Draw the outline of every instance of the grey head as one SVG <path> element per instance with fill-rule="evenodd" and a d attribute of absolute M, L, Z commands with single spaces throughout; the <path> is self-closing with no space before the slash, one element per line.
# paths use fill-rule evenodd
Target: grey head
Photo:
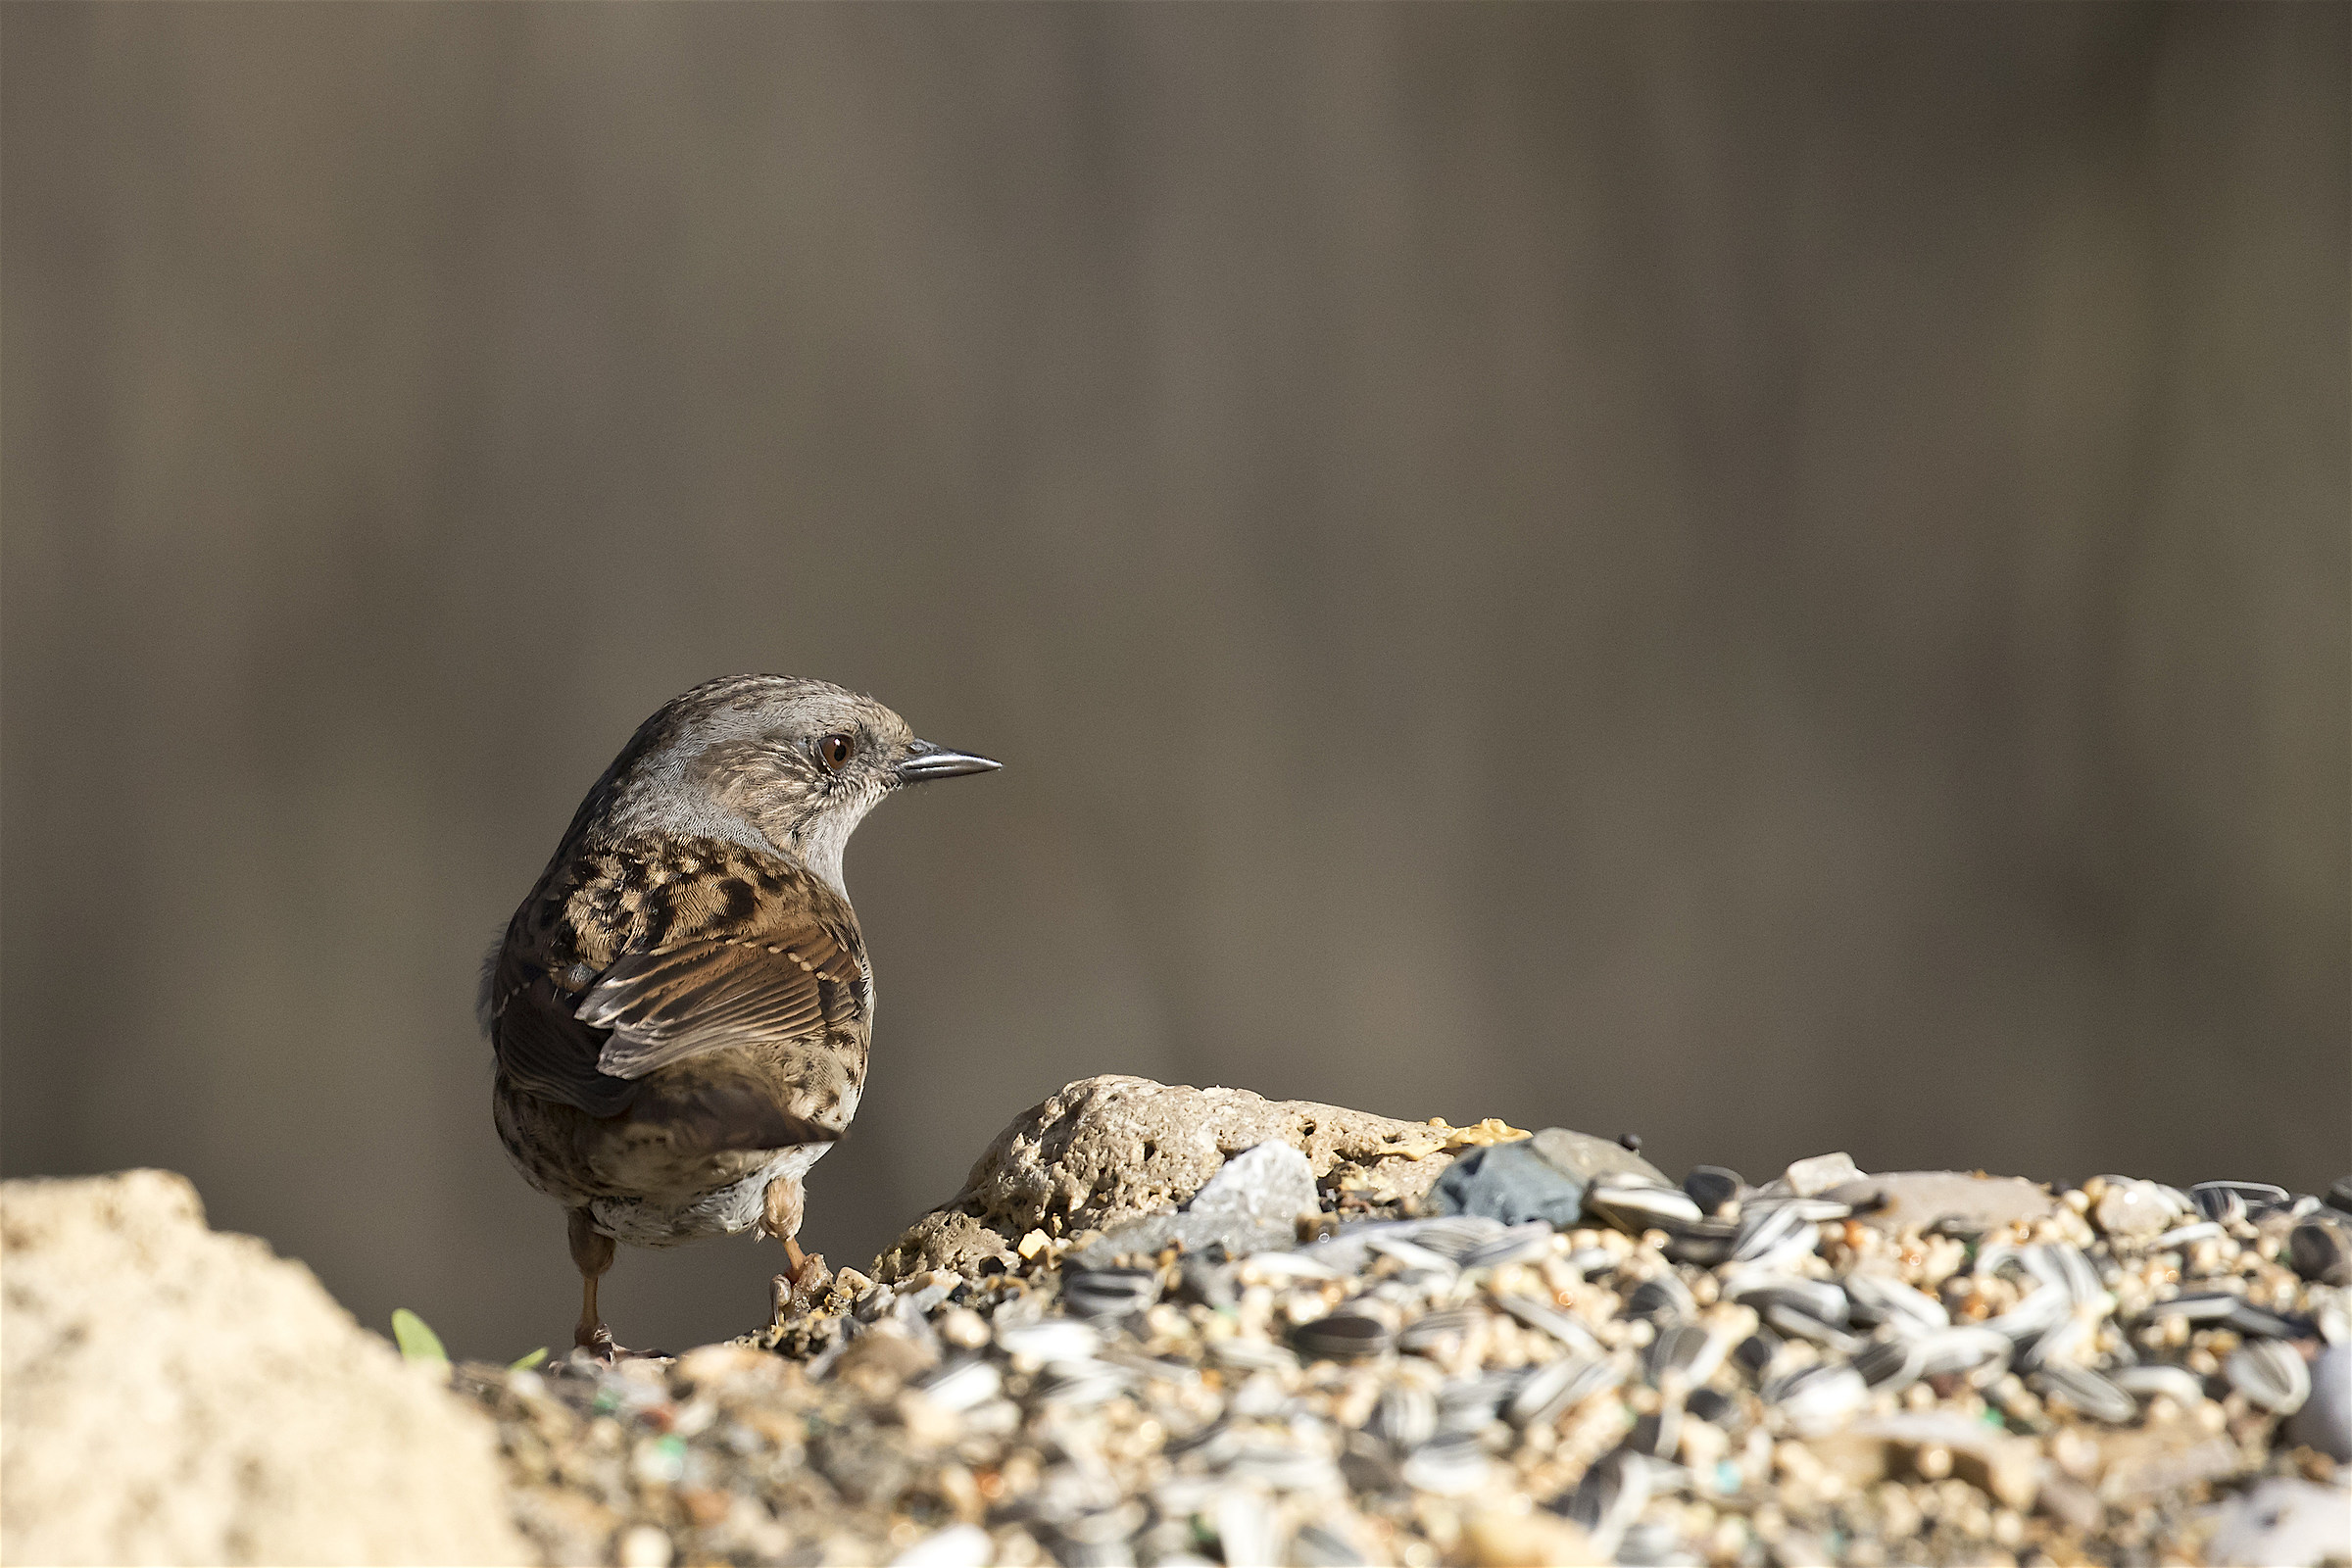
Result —
<path fill-rule="evenodd" d="M 998 769 L 1000 762 L 918 740 L 902 716 L 877 702 L 821 680 L 747 673 L 713 680 L 677 697 L 644 722 L 584 801 L 565 839 L 566 846 L 644 833 L 707 836 L 784 856 L 807 866 L 845 897 L 841 863 L 848 839 L 861 818 L 894 790 L 913 783 Z"/>

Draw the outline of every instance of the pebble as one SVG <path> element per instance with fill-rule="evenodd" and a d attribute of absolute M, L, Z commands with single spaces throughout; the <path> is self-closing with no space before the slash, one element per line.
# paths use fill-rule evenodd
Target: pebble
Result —
<path fill-rule="evenodd" d="M 1700 1165 L 1688 1172 L 1682 1187 L 1706 1216 L 1718 1216 L 1744 1191 L 1746 1184 L 1738 1172 L 1722 1166 Z"/>
<path fill-rule="evenodd" d="M 2352 1219 L 2328 1210 L 2321 1210 L 2298 1222 L 2288 1237 L 2289 1259 L 2297 1274 L 2305 1280 L 2334 1286 L 2352 1285 Z"/>
<path fill-rule="evenodd" d="M 1559 1171 L 1532 1147 L 1532 1142 L 1518 1142 L 1466 1151 L 1440 1178 L 1432 1193 L 1443 1212 L 1490 1217 L 1509 1227 L 1536 1220 L 1557 1227 L 1574 1225 L 1582 1210 L 1586 1186 Z"/>
<path fill-rule="evenodd" d="M 616 1554 L 620 1568 L 667 1568 L 672 1560 L 672 1547 L 669 1536 L 659 1528 L 641 1525 L 629 1529 L 620 1539 Z"/>
<path fill-rule="evenodd" d="M 892 1562 L 921 1568 L 1011 1564 L 1671 1562 L 1759 1568 L 1774 1563 L 2197 1560 L 2311 1560 L 2297 1531 L 2342 1492 L 2352 1442 L 2352 1292 L 2312 1264 L 2337 1211 L 2253 1182 L 2201 1183 L 2187 1194 L 2116 1176 L 2063 1197 L 2017 1180 L 1939 1171 L 1864 1176 L 1841 1154 L 1802 1159 L 1760 1189 L 1706 1165 L 1676 1186 L 1619 1143 L 1552 1128 L 1457 1158 L 1424 1204 L 1325 1201 L 1287 1143 L 1235 1155 L 1183 1210 L 1099 1237 L 1043 1238 L 1004 1273 L 870 1281 L 849 1269 L 816 1307 L 747 1340 L 612 1366 L 570 1355 L 531 1373 L 467 1364 L 457 1381 L 497 1418 L 518 1520 L 545 1559 L 666 1567 L 672 1561 Z"/>
<path fill-rule="evenodd" d="M 2327 1454 L 2340 1462 L 2352 1461 L 2352 1344 L 2331 1344 L 2318 1355 L 2309 1372 L 2310 1395 L 2290 1423 L 2287 1435 L 2291 1441 Z"/>
<path fill-rule="evenodd" d="M 1602 1176 L 1623 1175 L 1638 1177 L 1663 1185 L 1667 1180 L 1663 1172 L 1619 1141 L 1558 1127 L 1540 1130 L 1530 1139 L 1530 1147 L 1557 1171 L 1584 1186 Z"/>
<path fill-rule="evenodd" d="M 1154 1216 L 1131 1223 L 1091 1244 L 1076 1259 L 1081 1264 L 1105 1262 L 1118 1254 L 1152 1253 L 1174 1244 L 1188 1254 L 1239 1256 L 1292 1244 L 1299 1217 L 1317 1212 L 1318 1195 L 1312 1169 L 1303 1154 L 1287 1143 L 1268 1141 L 1231 1157 L 1176 1214 Z"/>
<path fill-rule="evenodd" d="M 2060 1205 L 2046 1187 L 2020 1179 L 1993 1177 L 1974 1172 L 1913 1171 L 1874 1174 L 1833 1189 L 1826 1196 L 1846 1201 L 1864 1225 L 1886 1234 L 1936 1231 L 1965 1234 L 1991 1234 L 2017 1224 L 2029 1225 L 2053 1217 Z"/>
<path fill-rule="evenodd" d="M 1782 1179 L 1789 1192 L 1798 1197 L 1816 1197 L 1847 1183 L 1858 1181 L 1864 1176 L 1848 1153 L 1840 1152 L 1813 1156 L 1793 1162 L 1786 1170 Z"/>
<path fill-rule="evenodd" d="M 2154 1183 L 2110 1177 L 2092 1211 L 2099 1228 L 2110 1237 L 2144 1240 L 2170 1228 L 2177 1211 Z"/>
<path fill-rule="evenodd" d="M 2352 1558 L 2352 1491 L 2297 1478 L 2268 1478 L 2221 1508 L 2204 1559 L 2220 1568 L 2304 1568 Z"/>

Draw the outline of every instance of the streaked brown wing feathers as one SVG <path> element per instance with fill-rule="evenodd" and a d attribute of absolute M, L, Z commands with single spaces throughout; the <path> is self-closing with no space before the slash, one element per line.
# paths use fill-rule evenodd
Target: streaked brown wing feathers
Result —
<path fill-rule="evenodd" d="M 848 984 L 861 978 L 857 959 L 828 932 L 813 924 L 782 935 L 707 939 L 650 953 L 625 955 L 607 969 L 577 1007 L 578 1022 L 612 1031 L 596 1061 L 601 1073 L 633 1080 L 699 1052 L 736 1045 L 784 1040 L 819 1031 L 826 1021 L 823 983 Z"/>
<path fill-rule="evenodd" d="M 567 1001 L 559 997 L 545 974 L 505 994 L 491 1024 L 492 1043 L 502 1068 L 517 1088 L 547 1100 L 575 1105 L 595 1116 L 616 1115 L 634 1099 L 635 1083 L 598 1071 L 597 1062 L 606 1035 L 576 1020 Z"/>
<path fill-rule="evenodd" d="M 641 1082 L 662 1067 L 707 1052 L 813 1038 L 863 1010 L 865 978 L 855 919 L 846 903 L 803 867 L 698 841 L 685 847 L 726 870 L 715 885 L 731 892 L 725 900 L 666 894 L 665 869 L 680 855 L 679 845 L 643 849 L 624 842 L 592 860 L 595 878 L 558 890 L 511 929 L 489 978 L 490 1033 L 503 1069 L 519 1089 L 604 1116 L 629 1108 Z M 582 953 L 611 956 L 584 995 L 557 986 L 550 973 L 575 963 Z M 743 1118 L 711 1109 L 708 1119 L 733 1124 Z"/>

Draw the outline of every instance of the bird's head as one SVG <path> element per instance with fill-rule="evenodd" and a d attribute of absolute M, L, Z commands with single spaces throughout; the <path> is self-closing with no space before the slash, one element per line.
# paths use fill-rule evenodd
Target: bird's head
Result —
<path fill-rule="evenodd" d="M 582 819 L 614 833 L 649 831 L 703 834 L 783 852 L 843 892 L 842 860 L 849 835 L 884 797 L 905 785 L 998 769 L 1000 762 L 918 740 L 901 715 L 871 699 L 819 680 L 772 675 L 739 675 L 714 680 L 675 698 L 645 722 L 582 808 Z"/>

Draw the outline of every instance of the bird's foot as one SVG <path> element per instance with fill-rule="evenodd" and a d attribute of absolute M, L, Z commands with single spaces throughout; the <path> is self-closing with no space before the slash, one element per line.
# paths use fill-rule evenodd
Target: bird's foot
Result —
<path fill-rule="evenodd" d="M 592 1325 L 583 1324 L 575 1328 L 574 1341 L 575 1350 L 589 1357 L 610 1364 L 628 1353 L 616 1344 L 608 1327 L 601 1322 Z"/>
<path fill-rule="evenodd" d="M 775 1276 L 773 1282 L 774 1319 L 779 1323 L 811 1309 L 822 1297 L 832 1282 L 832 1273 L 825 1265 L 822 1254 L 804 1253 L 790 1272 Z"/>
<path fill-rule="evenodd" d="M 599 1323 L 592 1329 L 575 1329 L 574 1360 L 584 1359 L 598 1362 L 609 1367 L 623 1360 L 642 1359 L 671 1359 L 671 1352 L 662 1349 L 638 1349 L 618 1346 L 606 1325 Z"/>

